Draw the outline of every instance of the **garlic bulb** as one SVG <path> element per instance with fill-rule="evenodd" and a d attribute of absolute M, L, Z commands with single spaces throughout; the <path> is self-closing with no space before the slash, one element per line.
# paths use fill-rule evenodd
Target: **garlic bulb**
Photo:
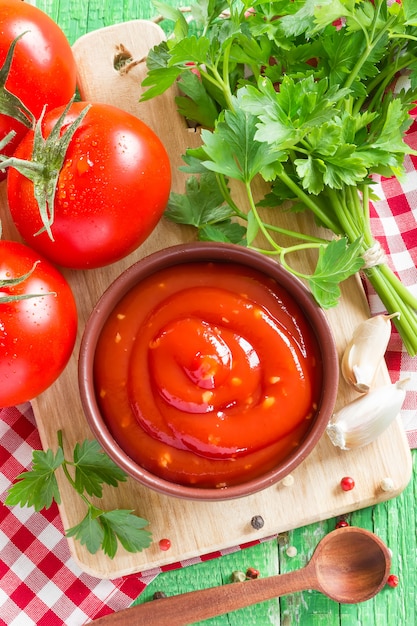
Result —
<path fill-rule="evenodd" d="M 361 447 L 374 441 L 391 423 L 399 413 L 404 400 L 406 392 L 405 387 L 409 379 L 403 379 L 395 383 L 382 386 L 354 400 L 335 413 L 329 423 L 326 430 L 327 434 L 334 445 L 344 450 Z"/>
<path fill-rule="evenodd" d="M 353 333 L 352 337 L 345 350 L 342 358 L 341 369 L 344 378 L 349 383 L 360 393 L 367 393 L 371 386 L 378 368 L 384 357 L 391 334 L 391 318 L 398 314 L 388 315 L 380 314 L 365 320 L 357 326 Z"/>

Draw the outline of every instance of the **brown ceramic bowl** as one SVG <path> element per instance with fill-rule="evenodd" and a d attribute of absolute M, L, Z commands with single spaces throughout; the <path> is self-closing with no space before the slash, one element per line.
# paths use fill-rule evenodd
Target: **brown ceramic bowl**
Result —
<path fill-rule="evenodd" d="M 205 243 L 201 242 L 174 246 L 155 253 L 137 262 L 125 271 L 110 285 L 96 305 L 86 325 L 81 345 L 79 359 L 79 389 L 85 416 L 92 431 L 105 452 L 129 475 L 143 485 L 160 493 L 185 499 L 217 501 L 247 496 L 271 486 L 281 480 L 298 466 L 311 452 L 322 436 L 333 411 L 337 394 L 339 370 L 337 353 L 331 330 L 324 313 L 301 282 L 274 261 L 260 254 L 240 246 L 217 243 Z M 235 263 L 254 268 L 275 281 L 288 292 L 301 309 L 317 343 L 321 365 L 321 382 L 318 394 L 317 410 L 311 419 L 309 428 L 297 447 L 289 452 L 284 459 L 261 475 L 242 482 L 221 488 L 184 485 L 164 479 L 145 469 L 131 458 L 121 447 L 113 436 L 101 412 L 96 391 L 93 371 L 97 344 L 105 322 L 117 303 L 139 282 L 159 270 L 196 261 L 206 261 Z"/>

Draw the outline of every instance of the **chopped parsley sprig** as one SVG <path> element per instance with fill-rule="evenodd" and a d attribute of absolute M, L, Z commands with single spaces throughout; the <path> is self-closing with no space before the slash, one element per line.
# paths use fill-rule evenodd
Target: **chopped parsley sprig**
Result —
<path fill-rule="evenodd" d="M 119 543 L 129 552 L 137 552 L 149 547 L 151 540 L 151 533 L 143 529 L 148 525 L 147 521 L 137 516 L 129 509 L 104 510 L 95 505 L 87 496 L 101 498 L 103 494 L 103 485 L 116 486 L 127 479 L 127 475 L 102 450 L 96 440 L 86 440 L 75 445 L 72 460 L 67 460 L 64 455 L 62 431 L 58 431 L 58 447 L 55 452 L 51 449 L 44 451 L 34 449 L 32 469 L 17 475 L 17 482 L 10 488 L 5 501 L 6 505 L 34 506 L 35 511 L 50 508 L 53 502 L 62 503 L 55 472 L 61 469 L 70 484 L 85 504 L 87 509 L 85 516 L 79 523 L 65 531 L 67 537 L 73 537 L 86 547 L 89 552 L 94 554 L 100 549 L 111 558 L 115 557 Z"/>
<path fill-rule="evenodd" d="M 278 258 L 286 268 L 305 279 L 318 303 L 325 308 L 336 305 L 340 297 L 340 283 L 360 270 L 367 276 L 388 312 L 399 314 L 393 320 L 410 355 L 417 355 L 417 300 L 390 269 L 370 227 L 370 202 L 375 199 L 373 175 L 402 177 L 406 155 L 417 155 L 407 142 L 407 132 L 413 119 L 410 113 L 417 100 L 417 5 L 411 0 L 399 2 L 380 0 L 278 0 L 274 2 L 241 0 L 206 0 L 191 5 L 189 19 L 180 11 L 155 0 L 156 9 L 174 24 L 172 36 L 151 50 L 147 60 L 148 74 L 142 84 L 147 88 L 141 99 L 156 97 L 176 81 L 182 93 L 176 99 L 180 114 L 202 126 L 202 147 L 186 150 L 184 171 L 189 173 L 185 194 L 172 193 L 166 215 L 174 221 L 195 226 L 200 239 L 231 242 L 254 248 L 260 237 L 265 243 L 255 249 Z M 323 238 L 270 225 L 267 213 L 274 210 L 310 211 L 324 231 Z M 317 264 L 313 274 L 301 274 L 291 265 L 291 253 L 302 250 L 315 250 Z M 231 179 L 244 186 L 248 199 L 248 213 L 237 206 L 228 187 Z M 254 201 L 254 181 L 261 176 L 271 189 L 261 201 Z M 399 76 L 408 76 L 408 88 L 395 88 Z"/>

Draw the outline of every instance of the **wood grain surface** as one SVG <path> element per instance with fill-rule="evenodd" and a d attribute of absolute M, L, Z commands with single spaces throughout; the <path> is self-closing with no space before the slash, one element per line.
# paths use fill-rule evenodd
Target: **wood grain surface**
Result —
<path fill-rule="evenodd" d="M 142 571 L 269 536 L 372 505 L 398 495 L 407 485 L 411 472 L 411 457 L 401 424 L 398 419 L 375 443 L 357 451 L 346 452 L 336 449 L 325 436 L 314 451 L 293 474 L 294 484 L 289 487 L 279 484 L 251 497 L 230 502 L 204 503 L 177 500 L 159 495 L 130 480 L 118 489 L 106 490 L 104 506 L 134 507 L 137 513 L 148 520 L 155 542 L 144 552 L 134 555 L 121 551 L 113 561 L 101 554 L 92 555 L 76 542 L 70 541 L 71 551 L 82 569 L 96 576 L 104 578 Z M 110 26 L 88 34 L 76 41 L 73 47 L 79 69 L 79 82 L 82 98 L 118 105 L 137 115 L 152 127 L 165 144 L 170 156 L 174 175 L 173 189 L 180 192 L 184 186 L 184 179 L 178 168 L 186 148 L 199 143 L 198 133 L 189 130 L 176 113 L 172 91 L 147 103 L 139 103 L 141 81 L 145 71 L 144 63 L 139 65 L 126 75 L 121 75 L 112 67 L 116 47 L 122 43 L 137 59 L 147 54 L 148 49 L 163 37 L 163 31 L 152 22 L 135 21 Z M 85 322 L 93 306 L 104 290 L 119 273 L 135 261 L 157 249 L 192 239 L 194 235 L 191 231 L 162 220 L 150 239 L 135 253 L 123 261 L 103 269 L 84 272 L 65 271 L 77 299 L 80 321 L 77 346 L 65 371 L 55 384 L 33 403 L 43 447 L 56 447 L 56 430 L 62 427 L 68 448 L 91 434 L 81 408 L 77 385 L 77 363 L 78 347 Z M 367 302 L 357 278 L 344 283 L 342 302 L 328 315 L 340 353 L 357 323 L 368 316 Z M 77 523 L 85 513 L 82 503 L 77 501 L 64 481 L 60 481 L 62 497 L 61 513 L 65 528 Z M 302 228 L 315 229 L 306 217 L 276 213 L 280 224 L 289 227 L 295 219 L 303 221 Z M 350 492 L 343 492 L 339 487 L 340 478 L 345 475 L 355 476 L 356 488 Z M 338 399 L 339 406 L 353 397 L 352 392 L 341 382 Z M 255 532 L 250 525 L 250 518 L 257 513 L 266 521 L 262 530 Z M 168 553 L 159 551 L 158 540 L 163 537 L 170 537 L 173 546 Z M 380 488 L 381 480 L 388 476 L 394 481 L 394 491 L 386 492 Z M 299 267 L 311 268 L 312 259 L 300 256 Z M 389 380 L 386 368 L 382 365 L 379 377 L 380 384 Z M 243 205 L 245 198 L 236 187 L 234 191 L 236 201 Z M 1 189 L 2 213 L 6 214 L 4 185 Z M 11 224 L 5 224 L 5 235 L 12 231 Z"/>

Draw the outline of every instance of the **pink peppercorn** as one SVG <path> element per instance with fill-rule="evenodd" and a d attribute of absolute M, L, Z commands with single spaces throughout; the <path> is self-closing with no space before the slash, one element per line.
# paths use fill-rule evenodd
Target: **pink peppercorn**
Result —
<path fill-rule="evenodd" d="M 246 577 L 249 579 L 254 579 L 258 578 L 260 574 L 259 570 L 256 569 L 252 567 L 251 567 L 247 569 L 246 573 Z"/>
<path fill-rule="evenodd" d="M 387 582 L 387 583 L 389 586 L 394 588 L 398 586 L 399 582 L 399 577 L 393 574 L 392 574 L 388 577 Z"/>
<path fill-rule="evenodd" d="M 335 526 L 336 529 L 349 526 L 349 523 L 344 519 L 342 519 L 338 521 Z"/>
<path fill-rule="evenodd" d="M 348 491 L 352 490 L 355 486 L 355 482 L 353 478 L 346 476 L 342 478 L 340 483 L 341 487 L 344 491 Z"/>
<path fill-rule="evenodd" d="M 159 541 L 159 546 L 160 550 L 165 551 L 169 550 L 171 547 L 171 542 L 169 539 L 165 538 L 164 538 Z"/>

